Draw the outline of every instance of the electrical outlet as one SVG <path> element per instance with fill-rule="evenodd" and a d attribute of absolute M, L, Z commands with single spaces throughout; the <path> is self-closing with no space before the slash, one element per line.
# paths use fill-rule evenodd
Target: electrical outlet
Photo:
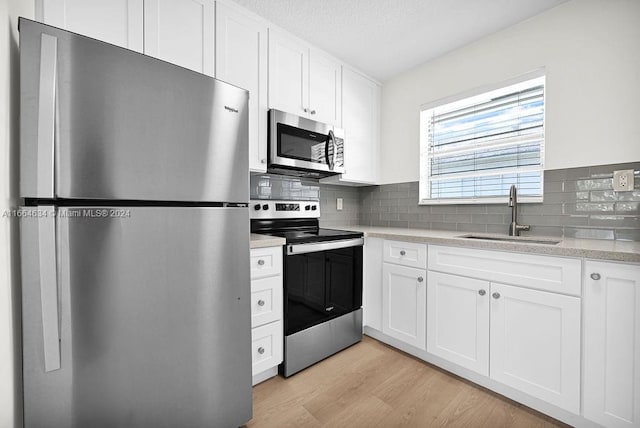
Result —
<path fill-rule="evenodd" d="M 621 170 L 617 171 L 614 171 L 613 178 L 613 191 L 632 191 L 634 188 L 634 170 Z"/>
<path fill-rule="evenodd" d="M 336 209 L 339 211 L 343 210 L 343 198 L 337 198 L 336 203 Z"/>

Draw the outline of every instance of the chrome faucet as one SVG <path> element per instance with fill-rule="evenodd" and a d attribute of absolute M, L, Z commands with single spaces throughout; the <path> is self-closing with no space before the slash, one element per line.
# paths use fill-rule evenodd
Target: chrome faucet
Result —
<path fill-rule="evenodd" d="M 511 185 L 509 195 L 509 199 L 508 206 L 512 208 L 511 222 L 509 226 L 509 236 L 519 236 L 521 231 L 530 231 L 530 225 L 521 225 L 517 223 L 517 191 L 515 185 Z"/>

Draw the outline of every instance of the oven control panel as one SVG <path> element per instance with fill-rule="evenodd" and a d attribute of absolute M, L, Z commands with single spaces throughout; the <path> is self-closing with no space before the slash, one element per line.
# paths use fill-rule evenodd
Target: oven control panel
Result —
<path fill-rule="evenodd" d="M 320 218 L 320 201 L 298 201 L 276 200 L 251 200 L 249 204 L 250 216 L 251 219 L 275 219 L 298 218 Z"/>

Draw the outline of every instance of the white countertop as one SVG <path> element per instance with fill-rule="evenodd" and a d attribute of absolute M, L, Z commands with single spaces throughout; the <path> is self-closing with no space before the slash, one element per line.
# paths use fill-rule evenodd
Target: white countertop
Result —
<path fill-rule="evenodd" d="M 252 233 L 250 236 L 250 247 L 251 249 L 255 248 L 259 248 L 279 246 L 285 245 L 286 241 L 284 238 L 265 235 L 255 234 Z"/>
<path fill-rule="evenodd" d="M 521 237 L 522 242 L 509 242 L 462 238 L 461 236 L 472 234 L 468 232 L 454 231 L 445 231 L 422 229 L 412 229 L 388 227 L 356 226 L 337 226 L 335 229 L 363 232 L 366 237 L 375 237 L 395 240 L 466 247 L 470 248 L 503 250 L 528 253 L 587 258 L 640 263 L 640 241 L 593 240 L 585 239 L 526 236 Z M 527 242 L 527 239 L 534 240 L 560 240 L 561 242 L 555 245 Z M 504 236 L 482 233 L 473 233 L 473 235 L 480 235 L 490 237 Z"/>

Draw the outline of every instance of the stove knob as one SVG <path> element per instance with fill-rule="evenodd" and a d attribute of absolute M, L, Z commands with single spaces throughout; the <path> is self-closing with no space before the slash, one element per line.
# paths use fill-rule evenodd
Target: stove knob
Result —
<path fill-rule="evenodd" d="M 316 209 L 317 211 L 317 206 L 315 205 L 314 204 L 311 208 L 311 210 L 315 211 Z"/>
<path fill-rule="evenodd" d="M 264 204 L 262 207 L 263 210 L 268 210 L 269 208 L 268 204 Z"/>
<path fill-rule="evenodd" d="M 260 211 L 261 206 L 260 204 L 256 204 L 255 206 L 254 204 L 254 210 L 258 211 L 259 209 Z"/>
<path fill-rule="evenodd" d="M 306 205 L 305 207 L 305 211 L 306 209 L 307 211 L 311 209 L 311 206 L 310 205 Z"/>

